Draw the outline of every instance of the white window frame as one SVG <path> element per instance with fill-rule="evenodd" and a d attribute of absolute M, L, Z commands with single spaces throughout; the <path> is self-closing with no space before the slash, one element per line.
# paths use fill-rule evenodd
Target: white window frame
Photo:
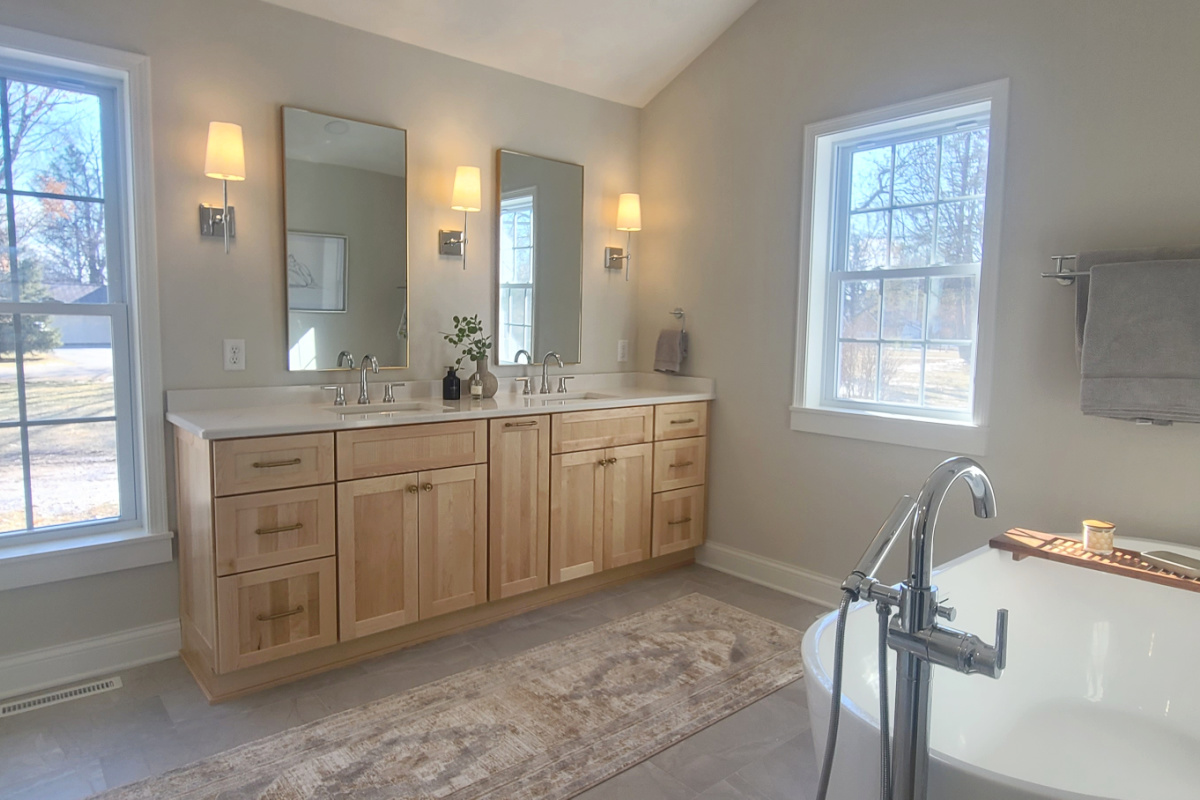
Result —
<path fill-rule="evenodd" d="M 1005 79 L 809 125 L 805 131 L 796 357 L 791 422 L 792 430 L 975 455 L 986 454 L 993 364 L 1009 82 Z M 958 415 L 920 409 L 900 411 L 877 405 L 831 401 L 826 394 L 830 372 L 828 338 L 829 272 L 837 242 L 834 226 L 839 147 L 875 136 L 893 138 L 906 127 L 913 130 L 984 111 L 990 116 L 989 154 L 980 276 L 975 368 L 970 414 Z"/>
<path fill-rule="evenodd" d="M 122 237 L 127 269 L 125 277 L 132 394 L 132 444 L 136 466 L 130 491 L 135 508 L 123 524 L 83 525 L 13 535 L 0 542 L 0 590 L 4 590 L 171 561 L 173 533 L 168 528 L 168 517 L 156 249 L 149 57 L 7 27 L 0 25 L 0 59 L 83 73 L 115 84 L 117 97 L 116 121 L 120 156 L 119 194 L 125 206 Z M 56 311 L 75 313 L 76 305 Z M 120 337 L 114 319 L 114 338 Z"/>
<path fill-rule="evenodd" d="M 528 284 L 500 282 L 499 269 L 499 260 L 497 260 L 498 285 L 497 296 L 497 342 L 502 341 L 505 324 L 503 313 L 503 294 L 505 289 L 530 289 L 530 313 L 528 326 L 530 343 L 526 350 L 532 354 L 534 347 L 534 335 L 537 319 L 537 294 L 536 285 L 537 263 L 537 186 L 531 186 L 502 193 L 500 210 L 501 226 L 506 203 L 511 205 L 511 201 L 528 199 L 528 203 L 530 214 L 530 228 L 531 242 L 529 247 L 531 262 L 531 280 Z M 501 361 L 501 356 L 498 352 L 497 363 L 501 365 L 516 364 L 515 356 L 513 361 Z M 500 247 L 500 236 L 498 235 L 496 246 Z"/>

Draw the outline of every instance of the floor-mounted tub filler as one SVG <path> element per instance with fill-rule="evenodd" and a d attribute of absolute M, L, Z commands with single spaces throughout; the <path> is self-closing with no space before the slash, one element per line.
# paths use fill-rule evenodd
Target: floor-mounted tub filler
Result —
<path fill-rule="evenodd" d="M 942 666 L 934 666 L 928 732 L 927 793 L 912 796 L 934 800 L 999 800 L 1108 798 L 1118 800 L 1196 796 L 1200 782 L 1200 684 L 1192 674 L 1200 659 L 1200 638 L 1190 634 L 1200 613 L 1200 594 L 1039 559 L 1015 562 L 1008 553 L 984 547 L 942 566 L 933 576 L 941 597 L 954 599 L 956 629 L 988 630 L 1000 605 L 1010 609 L 1013 622 L 1007 645 L 1008 654 L 1002 680 L 985 680 Z M 846 622 L 840 732 L 828 795 L 831 800 L 863 800 L 881 795 L 880 696 L 877 613 L 873 601 L 853 604 Z M 831 613 L 809 629 L 802 644 L 810 713 L 818 755 L 825 750 L 831 706 L 837 617 Z M 1121 545 L 1151 551 L 1163 543 L 1125 539 Z M 996 650 L 964 637 L 967 649 L 994 656 Z M 895 685 L 895 660 L 888 655 L 889 687 Z M 1171 545 L 1170 549 L 1196 557 L 1200 550 Z M 982 662 L 976 671 L 999 674 Z M 895 798 L 906 790 L 896 783 Z M 910 531 L 904 518 L 897 527 Z"/>

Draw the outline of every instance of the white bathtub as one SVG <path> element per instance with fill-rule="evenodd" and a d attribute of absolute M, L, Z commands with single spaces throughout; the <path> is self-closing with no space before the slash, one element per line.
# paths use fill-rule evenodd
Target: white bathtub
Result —
<path fill-rule="evenodd" d="M 1000 681 L 933 668 L 930 800 L 996 800 L 1105 798 L 1128 800 L 1200 798 L 1200 594 L 1032 558 L 1015 563 L 1008 554 L 982 547 L 935 572 L 935 585 L 959 612 L 954 626 L 993 642 L 996 608 L 1011 609 L 1008 666 Z M 858 604 L 850 613 L 847 629 L 843 709 L 830 800 L 868 800 L 878 796 L 879 761 L 877 657 L 877 616 L 873 605 Z M 823 751 L 828 723 L 836 614 L 830 613 L 809 629 L 803 643 L 807 693 L 818 757 Z M 1166 549 L 1200 558 L 1200 549 L 1124 538 L 1118 545 L 1140 550 Z M 889 653 L 890 686 L 894 698 L 895 657 Z"/>

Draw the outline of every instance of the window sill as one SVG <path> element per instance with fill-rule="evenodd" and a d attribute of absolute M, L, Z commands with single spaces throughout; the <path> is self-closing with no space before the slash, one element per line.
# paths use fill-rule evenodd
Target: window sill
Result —
<path fill-rule="evenodd" d="M 144 530 L 127 530 L 34 541 L 6 544 L 0 543 L 0 591 L 25 587 L 168 562 L 173 559 L 173 532 L 151 533 Z"/>
<path fill-rule="evenodd" d="M 918 419 L 864 412 L 807 408 L 792 406 L 791 411 L 791 429 L 797 431 L 934 450 L 958 454 L 981 456 L 986 454 L 988 429 L 983 426 Z"/>

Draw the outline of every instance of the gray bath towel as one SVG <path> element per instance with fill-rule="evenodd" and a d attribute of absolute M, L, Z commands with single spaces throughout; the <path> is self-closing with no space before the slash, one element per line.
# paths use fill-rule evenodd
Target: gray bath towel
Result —
<path fill-rule="evenodd" d="M 680 330 L 661 330 L 657 341 L 654 367 L 655 371 L 666 373 L 678 373 L 688 354 L 688 335 L 686 331 Z"/>
<path fill-rule="evenodd" d="M 1098 264 L 1200 259 L 1200 246 L 1192 247 L 1169 247 L 1080 252 L 1074 265 L 1073 271 L 1086 273 Z M 1076 336 L 1077 358 L 1082 354 L 1084 329 L 1088 311 L 1088 301 L 1090 282 L 1088 277 L 1081 277 L 1076 280 Z"/>
<path fill-rule="evenodd" d="M 1081 407 L 1084 414 L 1164 424 L 1176 421 L 1200 423 L 1200 259 L 1098 264 L 1092 267 L 1081 356 Z"/>

